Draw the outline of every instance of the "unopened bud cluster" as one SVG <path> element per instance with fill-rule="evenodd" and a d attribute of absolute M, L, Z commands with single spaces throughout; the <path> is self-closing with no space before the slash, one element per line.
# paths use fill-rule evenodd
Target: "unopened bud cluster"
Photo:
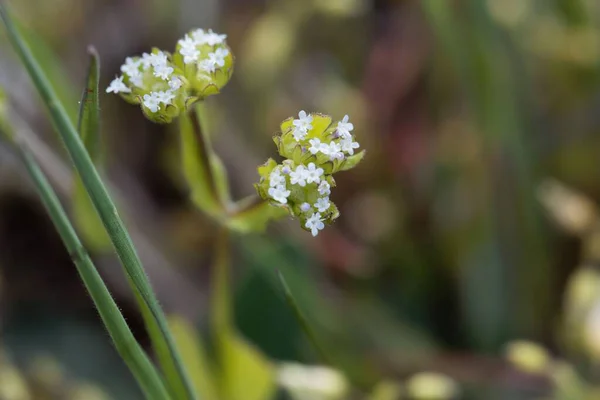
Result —
<path fill-rule="evenodd" d="M 331 188 L 335 187 L 333 173 L 354 168 L 364 156 L 364 152 L 354 153 L 359 146 L 351 132 L 354 128 L 348 117 L 336 123 L 332 123 L 331 117 L 319 114 L 311 114 L 301 111 L 296 119 L 290 118 L 282 123 L 280 135 L 274 137 L 279 153 L 285 160 L 278 165 L 272 158 L 258 169 L 260 180 L 255 186 L 260 196 L 275 206 L 287 209 L 290 215 L 299 219 L 303 228 L 311 232 L 313 236 L 339 216 L 338 209 L 330 199 Z"/>
<path fill-rule="evenodd" d="M 225 42 L 226 36 L 209 31 L 198 29 L 187 34 L 183 39 L 179 40 L 174 55 L 154 48 L 150 54 L 145 53 L 140 57 L 128 57 L 121 67 L 122 74 L 113 80 L 106 92 L 119 94 L 127 101 L 134 104 L 140 104 L 145 115 L 152 121 L 163 123 L 169 123 L 196 101 L 220 92 L 221 88 L 229 81 L 233 68 L 233 58 L 229 49 Z"/>

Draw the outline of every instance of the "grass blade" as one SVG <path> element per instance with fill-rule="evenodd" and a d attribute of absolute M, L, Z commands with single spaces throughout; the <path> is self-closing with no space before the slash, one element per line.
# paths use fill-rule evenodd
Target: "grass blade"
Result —
<path fill-rule="evenodd" d="M 140 387 L 148 399 L 154 399 L 161 400 L 170 398 L 161 377 L 143 350 L 134 337 L 88 254 L 79 239 L 56 195 L 43 173 L 29 152 L 23 146 L 19 146 L 18 151 L 34 183 L 49 214 L 83 281 L 118 352 L 137 380 Z"/>
<path fill-rule="evenodd" d="M 99 57 L 95 49 L 91 46 L 88 50 L 90 57 L 86 88 L 85 86 L 81 97 L 78 121 L 78 130 L 80 137 L 94 164 L 98 167 L 101 155 L 100 143 L 99 88 L 100 64 Z M 110 240 L 95 209 L 79 175 L 75 173 L 73 186 L 72 209 L 73 221 L 86 246 L 94 251 L 105 252 L 109 250 L 111 246 Z"/>
<path fill-rule="evenodd" d="M 6 28 L 9 40 L 22 61 L 49 111 L 53 121 L 83 183 L 120 259 L 138 300 L 148 330 L 166 376 L 172 393 L 176 399 L 197 399 L 196 395 L 169 330 L 166 318 L 155 296 L 137 253 L 113 202 L 108 193 L 83 143 L 43 72 L 18 32 L 4 6 L 0 3 L 0 15 Z"/>
<path fill-rule="evenodd" d="M 331 359 L 324 350 L 317 339 L 313 331 L 303 313 L 299 307 L 291 291 L 283 274 L 278 269 L 277 273 L 279 280 L 283 288 L 287 303 L 292 310 L 302 329 L 314 347 L 317 351 L 323 362 L 330 365 L 334 365 Z"/>

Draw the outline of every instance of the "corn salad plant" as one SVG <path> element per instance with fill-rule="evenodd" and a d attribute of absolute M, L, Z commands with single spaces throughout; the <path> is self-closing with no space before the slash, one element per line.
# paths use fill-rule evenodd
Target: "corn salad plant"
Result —
<path fill-rule="evenodd" d="M 5 7 L 0 4 L 0 13 L 10 40 L 45 104 L 71 159 L 75 172 L 71 222 L 57 195 L 25 143 L 11 128 L 6 110 L 0 116 L 0 128 L 14 145 L 23 162 L 95 305 L 117 351 L 129 368 L 146 398 L 180 400 L 210 399 L 235 400 L 266 400 L 275 397 L 278 385 L 294 399 L 342 400 L 357 391 L 362 399 L 385 400 L 407 395 L 413 398 L 456 398 L 458 390 L 454 382 L 439 374 L 425 373 L 412 377 L 405 385 L 384 380 L 371 391 L 352 381 L 351 375 L 323 366 L 309 367 L 285 363 L 277 366 L 244 340 L 235 330 L 231 315 L 229 273 L 230 235 L 263 232 L 269 221 L 290 217 L 298 220 L 301 228 L 315 236 L 340 215 L 329 194 L 336 185 L 333 175 L 356 167 L 364 157 L 348 115 L 337 121 L 324 114 L 301 112 L 281 123 L 280 133 L 273 138 L 281 161 L 270 158 L 258 168 L 257 194 L 237 201 L 231 199 L 226 169 L 211 145 L 206 122 L 210 117 L 204 102 L 207 97 L 220 93 L 233 74 L 234 57 L 223 34 L 201 29 L 191 31 L 178 41 L 172 53 L 156 48 L 139 56 L 126 57 L 118 75 L 104 91 L 139 107 L 150 121 L 162 124 L 175 124 L 180 137 L 181 171 L 188 185 L 190 199 L 199 210 L 212 218 L 218 228 L 212 283 L 211 336 L 213 352 L 209 355 L 198 333 L 190 323 L 176 316 L 167 317 L 161 308 L 124 223 L 101 175 L 101 158 L 99 142 L 100 62 L 96 50 L 89 48 L 90 64 L 87 81 L 81 100 L 77 127 L 72 123 L 64 107 Z M 120 261 L 145 323 L 158 364 L 158 369 L 135 338 L 86 249 L 86 245 L 101 247 L 112 246 Z M 296 302 L 283 275 L 278 272 L 283 293 L 299 323 L 325 363 L 336 367 L 336 360 L 329 355 Z"/>

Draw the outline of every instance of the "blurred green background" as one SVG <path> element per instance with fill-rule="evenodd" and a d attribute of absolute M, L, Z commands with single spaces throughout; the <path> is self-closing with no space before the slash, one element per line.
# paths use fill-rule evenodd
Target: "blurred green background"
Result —
<path fill-rule="evenodd" d="M 431 370 L 448 374 L 461 385 L 465 399 L 552 399 L 552 385 L 545 377 L 522 373 L 503 360 L 504 344 L 520 337 L 542 343 L 555 355 L 569 360 L 589 383 L 600 378 L 599 364 L 593 349 L 600 347 L 600 323 L 592 324 L 589 314 L 600 294 L 600 285 L 591 284 L 585 306 L 572 317 L 567 287 L 577 269 L 594 272 L 600 260 L 595 203 L 600 197 L 600 3 L 595 0 L 126 0 L 14 0 L 8 2 L 74 118 L 87 67 L 86 47 L 92 43 L 101 55 L 103 87 L 115 76 L 125 57 L 157 47 L 168 49 L 187 31 L 198 26 L 226 33 L 236 60 L 234 76 L 221 95 L 209 98 L 214 145 L 229 171 L 233 193 L 238 199 L 252 193 L 258 165 L 276 152 L 271 140 L 281 121 L 302 109 L 329 114 L 338 119 L 349 113 L 361 146 L 369 152 L 360 167 L 340 175 L 333 198 L 342 215 L 315 240 L 291 221 L 273 223 L 265 236 L 234 237 L 233 268 L 236 322 L 242 334 L 272 359 L 315 363 L 319 362 L 285 302 L 274 270 L 284 271 L 299 301 L 328 348 L 361 385 L 369 386 L 384 378 L 400 381 L 418 371 Z M 114 351 L 62 245 L 16 157 L 0 141 L 0 347 L 8 364 L 17 366 L 41 398 L 95 399 L 88 381 L 115 399 L 140 399 L 134 382 Z M 165 311 L 195 322 L 200 332 L 206 331 L 210 269 L 216 228 L 189 203 L 178 167 L 177 140 L 172 127 L 153 124 L 116 96 L 101 95 L 105 170 Z M 70 168 L 39 100 L 2 32 L 0 36 L 0 85 L 8 95 L 16 128 L 36 143 L 34 150 L 59 192 L 68 199 L 71 185 Z M 98 252 L 93 254 L 135 333 L 147 345 L 143 325 L 114 257 Z"/>

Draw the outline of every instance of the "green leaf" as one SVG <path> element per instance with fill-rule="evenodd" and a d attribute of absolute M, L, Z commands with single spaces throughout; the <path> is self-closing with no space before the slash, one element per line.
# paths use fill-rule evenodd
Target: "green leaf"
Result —
<path fill-rule="evenodd" d="M 87 84 L 83 91 L 80 103 L 78 123 L 78 131 L 81 139 L 93 162 L 98 166 L 100 157 L 99 122 L 99 76 L 100 64 L 98 54 L 94 48 L 90 47 L 88 51 L 90 55 L 90 63 L 87 80 Z M 75 174 L 73 190 L 72 211 L 75 225 L 82 236 L 87 246 L 93 250 L 100 252 L 109 250 L 111 245 L 110 240 L 78 174 Z"/>
<path fill-rule="evenodd" d="M 364 157 L 366 153 L 365 149 L 363 151 L 348 157 L 344 159 L 340 166 L 339 171 L 344 171 L 349 170 L 353 168 L 359 163 L 361 162 Z"/>
<path fill-rule="evenodd" d="M 273 366 L 258 350 L 239 336 L 233 325 L 229 274 L 230 264 L 230 245 L 228 233 L 224 228 L 217 237 L 215 260 L 213 264 L 211 306 L 211 326 L 215 343 L 216 353 L 219 370 L 218 377 L 220 398 L 230 400 L 268 400 L 275 392 L 275 380 Z"/>
<path fill-rule="evenodd" d="M 295 316 L 305 334 L 324 362 L 329 365 L 333 365 L 332 360 L 321 345 L 303 313 L 299 307 L 283 275 L 280 271 L 277 271 L 277 275 L 284 292 L 288 304 L 294 313 Z"/>
<path fill-rule="evenodd" d="M 220 387 L 223 399 L 234 400 L 268 400 L 272 398 L 276 389 L 274 368 L 270 361 L 258 350 L 236 334 L 231 334 L 220 340 L 219 355 L 222 375 Z"/>
<path fill-rule="evenodd" d="M 18 150 L 49 214 L 69 253 L 87 290 L 95 305 L 116 349 L 135 377 L 140 387 L 148 399 L 164 400 L 170 398 L 161 377 L 139 344 L 134 337 L 87 252 L 80 241 L 56 195 L 39 166 L 23 145 Z"/>
<path fill-rule="evenodd" d="M 190 190 L 191 199 L 197 207 L 210 216 L 219 217 L 224 213 L 224 207 L 222 201 L 223 193 L 226 189 L 226 177 L 220 162 L 212 150 L 200 122 L 198 113 L 194 107 L 189 113 L 182 114 L 179 120 L 180 126 L 182 169 Z M 218 179 L 216 170 L 220 170 Z"/>
<path fill-rule="evenodd" d="M 194 384 L 196 390 L 204 399 L 218 399 L 217 390 L 213 368 L 201 340 L 201 336 L 196 330 L 188 321 L 181 317 L 172 315 L 168 319 L 170 328 L 177 344 L 182 353 L 182 360 L 187 369 Z"/>
<path fill-rule="evenodd" d="M 255 195 L 252 195 L 238 202 L 235 212 L 230 215 L 226 221 L 227 227 L 239 233 L 264 232 L 269 221 L 285 217 L 290 214 L 284 208 L 276 207 L 271 205 L 266 201 Z"/>
<path fill-rule="evenodd" d="M 170 390 L 176 399 L 195 399 L 196 395 L 181 361 L 180 356 L 170 332 L 163 312 L 158 302 L 125 226 L 118 214 L 116 207 L 98 173 L 76 130 L 43 71 L 16 29 L 4 6 L 0 3 L 0 13 L 8 34 L 8 38 L 22 61 L 50 113 L 55 126 L 90 197 L 95 208 L 99 215 L 120 260 L 137 299 L 154 347 L 166 375 L 170 377 L 177 377 L 168 381 Z"/>

